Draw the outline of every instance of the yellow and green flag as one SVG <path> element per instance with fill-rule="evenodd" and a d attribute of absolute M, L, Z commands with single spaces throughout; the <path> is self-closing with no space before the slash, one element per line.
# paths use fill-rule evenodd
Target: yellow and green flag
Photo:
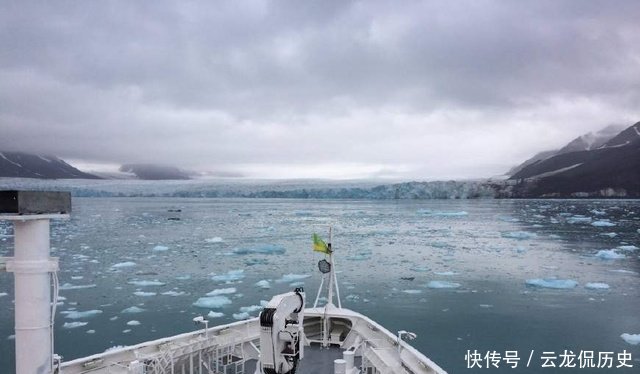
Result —
<path fill-rule="evenodd" d="M 314 233 L 313 236 L 313 250 L 327 254 L 328 254 L 332 253 L 328 246 L 318 235 Z"/>

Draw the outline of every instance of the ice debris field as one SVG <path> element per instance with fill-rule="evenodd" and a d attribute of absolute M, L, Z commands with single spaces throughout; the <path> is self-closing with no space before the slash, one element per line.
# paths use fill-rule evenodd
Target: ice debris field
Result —
<path fill-rule="evenodd" d="M 201 315 L 219 324 L 256 317 L 273 295 L 300 287 L 304 288 L 311 303 L 321 277 L 316 264 L 324 255 L 311 251 L 311 233 L 317 232 L 325 236 L 328 224 L 332 224 L 343 306 L 365 313 L 383 324 L 402 318 L 414 321 L 412 328 L 443 343 L 452 338 L 451 347 L 479 329 L 473 319 L 509 315 L 514 324 L 557 323 L 544 316 L 552 312 L 591 318 L 594 338 L 637 348 L 640 325 L 636 312 L 640 309 L 640 201 L 444 201 L 416 202 L 338 201 L 333 202 L 253 200 L 249 201 L 176 199 L 92 199 L 78 199 L 71 221 L 52 224 L 52 255 L 60 258 L 60 295 L 56 318 L 56 343 L 66 357 L 75 357 L 118 345 L 127 345 L 195 329 L 192 319 Z M 12 338 L 13 291 L 6 281 L 0 285 L 0 340 Z M 13 235 L 10 224 L 0 224 L 0 256 L 11 255 Z M 456 325 L 462 330 L 438 331 L 437 324 Z M 559 331 L 580 327 L 557 321 Z M 3 344 L 0 357 L 10 357 Z"/>

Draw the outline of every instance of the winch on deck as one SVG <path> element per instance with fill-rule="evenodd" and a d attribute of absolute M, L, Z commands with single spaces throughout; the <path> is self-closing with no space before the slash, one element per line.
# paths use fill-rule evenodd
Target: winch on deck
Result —
<path fill-rule="evenodd" d="M 260 356 L 258 369 L 265 374 L 295 374 L 297 367 L 298 361 L 303 358 L 304 346 L 301 342 L 304 336 L 302 323 L 304 318 L 305 295 L 302 288 L 296 288 L 294 292 L 290 292 L 274 296 L 261 313 L 259 318 L 260 324 Z"/>

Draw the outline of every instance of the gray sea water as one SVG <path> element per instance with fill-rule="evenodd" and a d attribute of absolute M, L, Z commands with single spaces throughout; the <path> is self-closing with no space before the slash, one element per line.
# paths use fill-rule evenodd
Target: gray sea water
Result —
<path fill-rule="evenodd" d="M 326 237 L 327 227 L 332 224 L 343 306 L 365 314 L 392 331 L 406 329 L 419 335 L 411 344 L 449 372 L 610 372 L 631 373 L 640 371 L 640 345 L 633 345 L 620 338 L 623 333 L 640 335 L 640 200 L 473 200 L 379 201 L 250 199 L 120 198 L 75 198 L 72 219 L 52 224 L 52 253 L 60 258 L 61 303 L 56 314 L 55 350 L 67 360 L 96 353 L 117 345 L 129 345 L 196 329 L 191 319 L 214 311 L 213 325 L 258 315 L 260 302 L 303 283 L 311 303 L 321 279 L 315 264 L 323 256 L 311 250 L 311 236 L 314 231 Z M 13 283 L 11 274 L 0 274 L 0 373 L 13 372 Z M 614 352 L 613 369 L 542 368 L 542 352 L 554 352 L 557 357 L 565 351 L 594 351 L 597 360 L 598 352 Z M 468 369 L 467 351 L 479 353 L 517 351 L 521 362 L 515 370 L 502 361 L 497 369 Z M 10 223 L 0 223 L 0 256 L 12 256 L 14 242 Z M 616 368 L 618 352 L 631 352 L 633 369 Z M 193 305 L 209 292 L 220 297 L 209 301 L 211 309 Z M 605 283 L 608 289 L 593 289 L 593 283 Z M 142 309 L 137 313 L 122 312 L 131 307 Z"/>

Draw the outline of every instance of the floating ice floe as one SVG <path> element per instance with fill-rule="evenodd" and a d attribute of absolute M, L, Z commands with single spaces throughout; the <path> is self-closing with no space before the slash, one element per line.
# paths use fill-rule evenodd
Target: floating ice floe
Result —
<path fill-rule="evenodd" d="M 537 234 L 525 231 L 516 231 L 514 232 L 508 232 L 502 233 L 502 237 L 506 238 L 522 240 L 537 238 Z"/>
<path fill-rule="evenodd" d="M 240 309 L 240 312 L 252 313 L 259 310 L 263 309 L 263 307 L 259 305 L 252 305 L 250 306 L 241 307 Z"/>
<path fill-rule="evenodd" d="M 162 286 L 166 284 L 157 280 L 133 280 L 128 282 L 128 284 L 129 284 L 142 287 L 151 286 Z"/>
<path fill-rule="evenodd" d="M 614 270 L 610 270 L 608 271 L 613 272 L 625 274 L 630 274 L 635 275 L 639 273 L 634 271 L 623 269 L 616 269 Z"/>
<path fill-rule="evenodd" d="M 640 344 L 640 334 L 636 334 L 623 333 L 620 337 L 626 342 L 629 344 L 634 345 L 636 345 Z"/>
<path fill-rule="evenodd" d="M 0 297 L 6 296 L 9 294 L 5 292 L 0 292 Z"/>
<path fill-rule="evenodd" d="M 542 288 L 559 289 L 569 289 L 574 288 L 579 284 L 576 281 L 568 279 L 562 279 L 548 278 L 546 279 L 530 279 L 525 281 L 526 285 L 536 287 Z"/>
<path fill-rule="evenodd" d="M 281 283 L 288 283 L 292 282 L 297 281 L 311 277 L 311 275 L 307 274 L 285 274 L 279 279 L 274 282 Z"/>
<path fill-rule="evenodd" d="M 193 305 L 197 307 L 211 309 L 217 309 L 232 303 L 229 297 L 217 295 L 219 296 L 206 297 L 202 297 L 197 300 Z"/>
<path fill-rule="evenodd" d="M 615 249 L 610 249 L 612 250 L 600 250 L 595 254 L 595 258 L 596 257 L 607 260 L 619 259 L 623 259 L 627 257 L 623 254 L 620 254 L 615 251 Z"/>
<path fill-rule="evenodd" d="M 419 294 L 423 291 L 416 289 L 406 289 L 408 290 L 404 290 L 401 292 L 408 294 Z"/>
<path fill-rule="evenodd" d="M 208 319 L 209 318 L 219 318 L 224 316 L 224 313 L 211 311 L 207 314 Z"/>
<path fill-rule="evenodd" d="M 224 241 L 223 238 L 219 237 L 214 237 L 210 238 L 206 238 L 205 241 L 207 243 L 222 243 Z"/>
<path fill-rule="evenodd" d="M 236 288 L 232 287 L 230 288 L 216 289 L 206 294 L 208 296 L 212 296 L 229 294 L 233 294 L 237 292 Z"/>
<path fill-rule="evenodd" d="M 85 289 L 90 288 L 95 288 L 96 286 L 96 284 L 79 285 L 74 285 L 69 283 L 65 283 L 63 285 L 59 286 L 59 289 L 62 290 Z"/>
<path fill-rule="evenodd" d="M 299 287 L 303 287 L 305 283 L 304 281 L 299 281 L 297 282 L 293 282 L 289 284 L 289 287 L 294 288 Z"/>
<path fill-rule="evenodd" d="M 469 212 L 463 211 L 434 211 L 427 209 L 422 209 L 417 212 L 420 215 L 431 217 L 458 217 L 467 216 Z"/>
<path fill-rule="evenodd" d="M 184 275 L 180 276 L 176 276 L 175 279 L 180 280 L 187 280 L 191 279 L 191 276 L 189 275 Z"/>
<path fill-rule="evenodd" d="M 572 224 L 581 223 L 591 223 L 592 219 L 591 217 L 588 217 L 580 215 L 574 215 L 576 216 L 569 217 L 567 220 L 567 222 Z"/>
<path fill-rule="evenodd" d="M 134 262 L 129 261 L 125 262 L 117 263 L 111 266 L 111 268 L 120 269 L 118 268 L 123 268 L 132 267 L 138 265 Z"/>
<path fill-rule="evenodd" d="M 7 335 L 7 340 L 15 340 L 15 334 L 13 334 L 8 336 Z"/>
<path fill-rule="evenodd" d="M 623 246 L 618 246 L 617 249 L 627 251 L 634 251 L 640 249 L 637 246 L 633 245 L 621 245 Z"/>
<path fill-rule="evenodd" d="M 140 313 L 145 311 L 145 309 L 140 308 L 136 306 L 132 306 L 130 307 L 125 309 L 120 312 L 123 313 L 128 314 L 133 313 Z"/>
<path fill-rule="evenodd" d="M 444 276 L 452 276 L 457 274 L 457 273 L 450 271 L 446 271 L 442 272 L 434 272 L 434 274 Z"/>
<path fill-rule="evenodd" d="M 166 251 L 170 248 L 169 247 L 161 245 L 156 245 L 153 249 L 153 251 Z"/>
<path fill-rule="evenodd" d="M 157 293 L 155 292 L 151 292 L 137 291 L 133 293 L 133 294 L 137 296 L 148 297 L 157 295 Z"/>
<path fill-rule="evenodd" d="M 92 329 L 91 330 L 87 330 L 86 333 L 89 334 L 95 334 L 96 331 Z"/>
<path fill-rule="evenodd" d="M 74 280 L 80 280 L 84 278 L 83 276 L 71 276 L 71 279 Z"/>
<path fill-rule="evenodd" d="M 84 326 L 88 324 L 88 322 L 65 322 L 63 326 L 63 328 L 67 329 L 71 329 L 80 327 Z"/>
<path fill-rule="evenodd" d="M 238 320 L 244 320 L 250 318 L 250 316 L 249 314 L 245 312 L 240 312 L 242 313 L 235 313 L 231 316 L 235 319 Z"/>
<path fill-rule="evenodd" d="M 446 281 L 442 281 L 434 280 L 435 281 L 430 281 L 427 285 L 428 288 L 437 289 L 453 289 L 461 287 L 461 284 L 453 282 Z"/>
<path fill-rule="evenodd" d="M 594 282 L 590 283 L 585 284 L 585 288 L 593 290 L 597 290 L 608 289 L 611 287 L 606 283 L 598 282 Z"/>
<path fill-rule="evenodd" d="M 127 322 L 127 325 L 130 326 L 137 326 L 141 324 L 139 321 L 135 320 L 131 320 Z"/>
<path fill-rule="evenodd" d="M 237 281 L 244 278 L 244 270 L 240 269 L 241 270 L 232 270 L 227 272 L 226 274 L 216 275 L 211 278 L 214 281 L 226 282 L 230 282 Z"/>
<path fill-rule="evenodd" d="M 480 304 L 478 305 L 482 308 L 491 308 L 494 306 L 490 304 Z"/>
<path fill-rule="evenodd" d="M 597 227 L 609 227 L 616 226 L 616 224 L 611 222 L 607 220 L 598 220 L 593 222 L 592 221 L 591 225 Z"/>
<path fill-rule="evenodd" d="M 126 329 L 122 331 L 122 333 L 126 333 L 125 334 L 130 332 L 133 330 L 129 329 Z"/>
<path fill-rule="evenodd" d="M 171 291 L 162 292 L 161 295 L 170 296 L 174 296 L 172 297 L 187 295 L 187 293 L 183 291 L 175 291 L 171 290 Z"/>
<path fill-rule="evenodd" d="M 260 245 L 252 247 L 237 248 L 232 251 L 232 253 L 237 255 L 260 254 L 270 255 L 275 254 L 284 254 L 286 251 L 284 247 L 270 244 Z"/>
<path fill-rule="evenodd" d="M 608 233 L 603 233 L 600 235 L 605 236 L 612 238 L 616 237 L 618 234 L 614 232 L 610 232 Z"/>
<path fill-rule="evenodd" d="M 86 311 L 71 311 L 68 313 L 66 313 L 65 318 L 72 319 L 80 319 L 89 318 L 99 314 L 102 314 L 104 312 L 101 310 L 90 310 Z"/>
<path fill-rule="evenodd" d="M 269 282 L 266 280 L 261 280 L 257 282 L 256 282 L 255 286 L 256 286 L 263 289 L 268 289 L 271 287 Z"/>

